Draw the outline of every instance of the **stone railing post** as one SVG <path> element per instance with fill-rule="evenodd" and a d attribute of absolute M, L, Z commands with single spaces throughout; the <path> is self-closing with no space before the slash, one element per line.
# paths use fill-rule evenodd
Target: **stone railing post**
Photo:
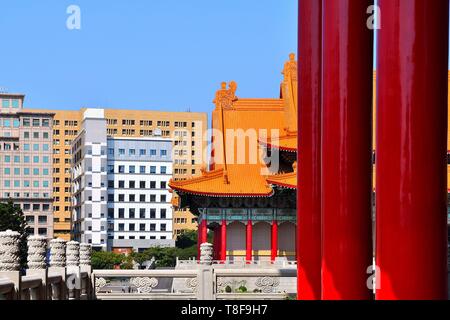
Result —
<path fill-rule="evenodd" d="M 80 246 L 80 271 L 82 272 L 86 272 L 88 276 L 88 278 L 85 285 L 86 285 L 86 291 L 87 299 L 91 299 L 92 297 L 92 293 L 93 293 L 91 279 L 92 270 L 91 263 L 91 256 L 92 250 L 91 245 L 83 243 L 81 243 Z"/>
<path fill-rule="evenodd" d="M 12 299 L 20 299 L 20 237 L 20 233 L 9 230 L 0 233 L 0 278 L 8 278 L 14 282 L 14 291 L 11 296 Z"/>
<path fill-rule="evenodd" d="M 209 243 L 202 243 L 200 246 L 200 263 L 197 278 L 198 282 L 197 291 L 197 300 L 215 300 L 214 288 L 213 269 L 212 265 L 213 261 L 213 245 Z"/>
<path fill-rule="evenodd" d="M 49 274 L 61 276 L 62 280 L 59 286 L 52 288 L 53 296 L 60 300 L 67 300 L 66 272 L 66 241 L 62 239 L 58 238 L 59 239 L 52 239 L 49 244 L 50 248 L 49 270 Z"/>
<path fill-rule="evenodd" d="M 43 300 L 47 300 L 47 281 L 48 273 L 46 260 L 47 246 L 47 238 L 40 236 L 29 236 L 27 240 L 28 249 L 27 262 L 28 268 L 26 272 L 27 275 L 37 276 L 41 278 L 42 284 L 40 288 L 36 292 L 38 296 L 37 299 Z"/>
<path fill-rule="evenodd" d="M 66 251 L 67 281 L 66 279 L 67 287 L 69 290 L 69 299 L 79 299 L 80 292 L 81 288 L 80 263 L 80 243 L 76 241 L 67 241 Z"/>

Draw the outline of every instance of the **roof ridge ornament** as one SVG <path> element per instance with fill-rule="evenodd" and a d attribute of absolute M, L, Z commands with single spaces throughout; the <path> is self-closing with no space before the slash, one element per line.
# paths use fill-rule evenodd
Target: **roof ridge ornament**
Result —
<path fill-rule="evenodd" d="M 228 89 L 226 88 L 227 86 L 226 82 L 222 82 L 221 85 L 221 89 L 216 92 L 216 94 L 215 98 L 213 102 L 219 108 L 224 108 L 222 109 L 231 108 L 233 103 L 233 102 L 237 101 L 238 97 L 236 96 L 237 84 L 235 81 L 231 81 L 228 85 Z"/>
<path fill-rule="evenodd" d="M 286 62 L 283 69 L 282 73 L 286 80 L 289 76 L 292 80 L 297 81 L 298 71 L 297 66 L 297 62 L 295 59 L 295 55 L 296 54 L 292 53 L 290 54 L 289 55 L 289 61 Z"/>

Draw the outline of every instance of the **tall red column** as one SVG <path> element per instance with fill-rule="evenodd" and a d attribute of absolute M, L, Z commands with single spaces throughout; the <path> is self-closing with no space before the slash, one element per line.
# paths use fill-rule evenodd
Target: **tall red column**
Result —
<path fill-rule="evenodd" d="M 253 257 L 252 250 L 252 243 L 253 239 L 252 230 L 252 221 L 250 220 L 248 220 L 246 227 L 246 261 L 252 261 Z"/>
<path fill-rule="evenodd" d="M 226 247 L 227 241 L 227 227 L 226 220 L 222 220 L 221 229 L 221 236 L 220 255 L 220 260 L 222 261 L 226 261 L 227 255 L 227 245 Z"/>
<path fill-rule="evenodd" d="M 399 0 L 378 0 L 382 15 L 378 41 L 377 96 L 377 147 L 376 170 L 377 240 L 376 262 L 379 269 L 377 299 L 447 299 L 447 189 L 446 172 L 447 135 L 448 47 L 449 1 Z"/>
<path fill-rule="evenodd" d="M 278 223 L 277 221 L 273 221 L 271 228 L 271 261 L 275 261 L 275 260 L 278 255 Z"/>
<path fill-rule="evenodd" d="M 200 233 L 201 231 L 201 237 L 200 235 L 201 242 L 200 244 L 207 242 L 207 231 L 208 233 L 207 226 L 207 220 L 205 219 L 203 219 L 201 223 L 201 228 Z"/>
<path fill-rule="evenodd" d="M 298 140 L 299 150 L 298 191 L 297 234 L 296 252 L 298 269 L 297 285 L 298 289 L 298 299 L 303 300 L 321 299 L 321 293 L 321 167 L 321 152 L 320 147 L 321 143 L 321 63 L 322 45 L 321 41 L 322 21 L 322 2 L 318 0 L 300 0 L 299 5 L 299 79 L 299 109 L 298 122 L 299 132 Z"/>
<path fill-rule="evenodd" d="M 322 130 L 322 298 L 326 300 L 347 299 L 370 299 L 372 295 L 366 284 L 368 276 L 366 270 L 372 263 L 371 216 L 372 206 L 371 202 L 372 184 L 372 125 L 373 31 L 367 28 L 367 8 L 374 3 L 369 0 L 323 0 L 323 54 L 322 103 L 323 107 Z"/>

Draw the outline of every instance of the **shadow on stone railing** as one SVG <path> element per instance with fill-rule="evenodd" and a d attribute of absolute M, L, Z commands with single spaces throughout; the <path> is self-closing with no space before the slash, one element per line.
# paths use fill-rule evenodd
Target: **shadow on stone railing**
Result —
<path fill-rule="evenodd" d="M 20 247 L 19 243 L 20 233 L 8 230 L 0 233 L 0 299 L 21 300 L 46 300 L 91 299 L 93 291 L 91 284 L 91 246 L 73 241 L 67 242 L 61 239 L 54 239 L 49 242 L 50 254 L 48 264 L 46 260 L 47 248 L 47 238 L 38 236 L 30 236 L 27 240 L 28 251 L 27 260 L 28 269 L 24 272 L 20 270 Z"/>

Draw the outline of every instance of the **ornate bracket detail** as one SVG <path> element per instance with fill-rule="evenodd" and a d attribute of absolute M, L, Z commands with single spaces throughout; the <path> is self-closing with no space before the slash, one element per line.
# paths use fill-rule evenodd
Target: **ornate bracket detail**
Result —
<path fill-rule="evenodd" d="M 140 293 L 149 293 L 158 285 L 158 281 L 156 278 L 144 277 L 136 277 L 130 279 L 130 283 L 134 285 L 137 289 L 139 294 Z"/>
<path fill-rule="evenodd" d="M 198 282 L 197 278 L 190 278 L 186 280 L 186 286 L 187 288 L 192 290 L 194 293 L 197 292 Z"/>
<path fill-rule="evenodd" d="M 275 288 L 280 284 L 280 282 L 279 278 L 265 277 L 260 277 L 259 279 L 258 277 L 255 283 L 256 287 L 261 288 L 261 291 L 264 293 L 273 293 Z"/>
<path fill-rule="evenodd" d="M 103 277 L 100 277 L 95 279 L 95 292 L 98 293 L 105 285 L 106 287 L 107 282 L 106 281 Z"/>

